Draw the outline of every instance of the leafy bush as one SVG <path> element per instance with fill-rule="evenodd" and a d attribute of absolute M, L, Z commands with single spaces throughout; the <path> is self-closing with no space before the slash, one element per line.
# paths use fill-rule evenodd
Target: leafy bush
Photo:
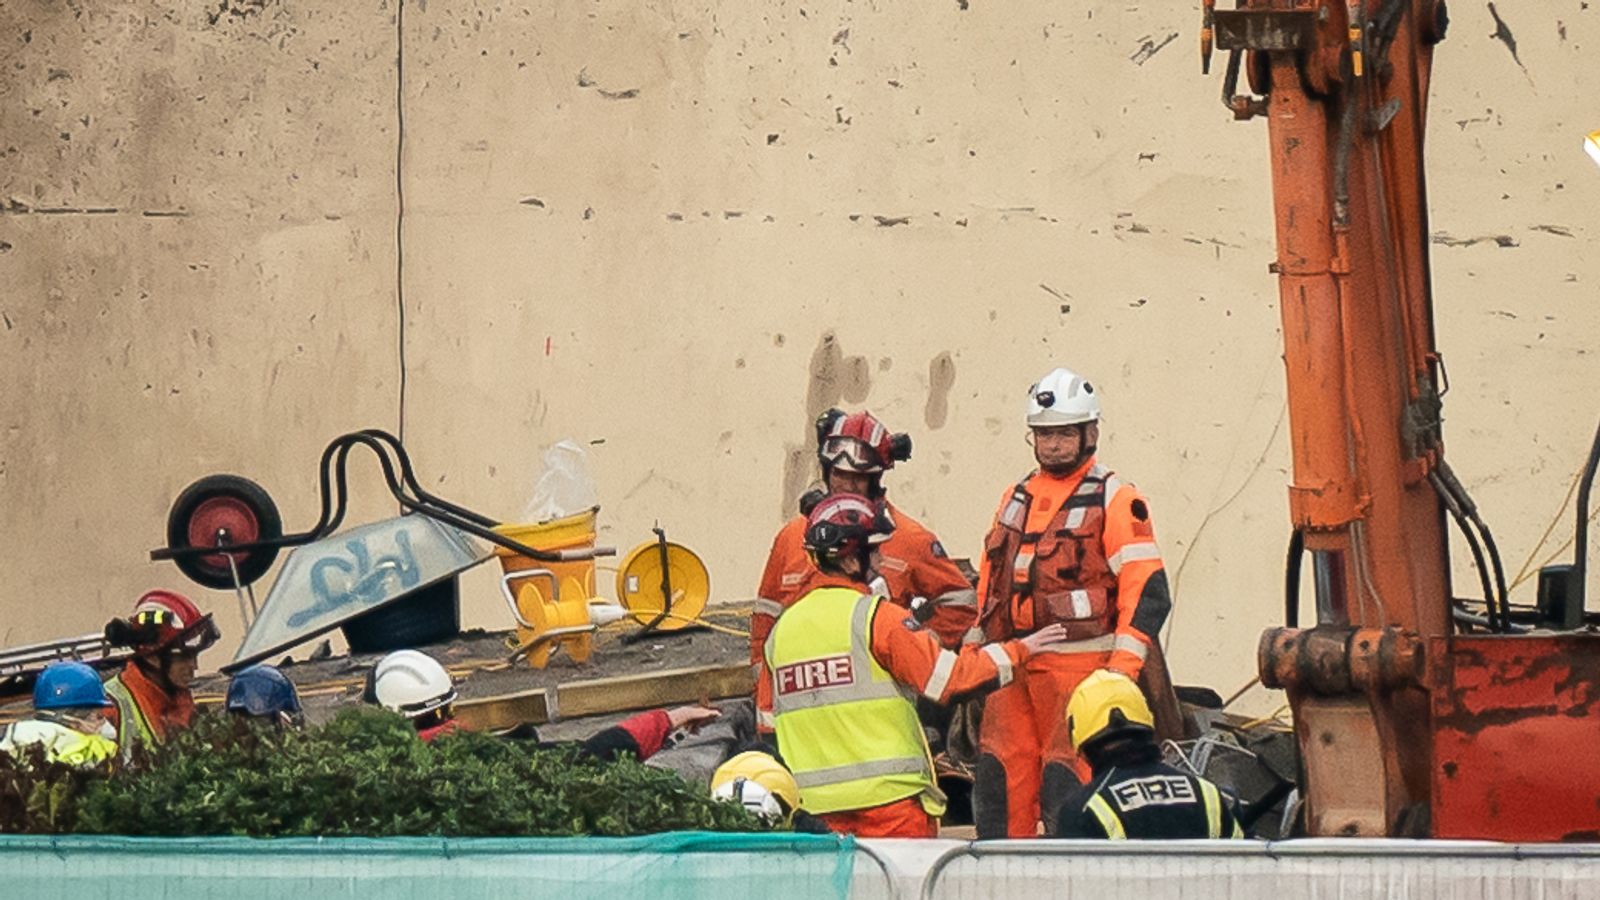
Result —
<path fill-rule="evenodd" d="M 88 783 L 76 805 L 75 832 L 135 835 L 368 836 L 428 835 L 491 836 L 637 835 L 672 830 L 756 831 L 766 828 L 738 804 L 717 803 L 670 772 L 628 759 L 608 763 L 581 756 L 571 747 L 548 749 L 467 731 L 427 744 L 418 740 L 407 720 L 381 709 L 348 709 L 323 728 L 285 732 L 228 718 L 209 717 L 127 769 Z"/>
<path fill-rule="evenodd" d="M 69 765 L 47 761 L 42 746 L 27 747 L 17 758 L 0 751 L 0 834 L 13 833 L 53 834 L 70 831 L 75 818 L 76 802 L 86 782 L 93 778 L 103 778 L 109 770 L 109 762 L 97 770 L 84 771 Z"/>

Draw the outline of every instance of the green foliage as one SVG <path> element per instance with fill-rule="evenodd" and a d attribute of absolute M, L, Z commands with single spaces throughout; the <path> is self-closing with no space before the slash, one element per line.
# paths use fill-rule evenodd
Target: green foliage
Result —
<path fill-rule="evenodd" d="M 90 784 L 77 804 L 76 832 L 147 835 L 502 836 L 632 835 L 674 830 L 756 831 L 766 827 L 736 804 L 717 803 L 669 771 L 649 767 L 630 759 L 606 762 L 580 756 L 572 746 L 551 749 L 466 731 L 426 744 L 418 740 L 406 719 L 378 709 L 348 709 L 326 726 L 304 731 L 282 731 L 227 718 L 207 717 L 131 768 Z"/>
<path fill-rule="evenodd" d="M 0 834 L 13 833 L 53 834 L 69 831 L 75 819 L 77 799 L 88 779 L 104 776 L 109 769 L 109 762 L 97 770 L 85 771 L 64 763 L 48 761 L 42 745 L 26 747 L 17 758 L 0 751 Z"/>

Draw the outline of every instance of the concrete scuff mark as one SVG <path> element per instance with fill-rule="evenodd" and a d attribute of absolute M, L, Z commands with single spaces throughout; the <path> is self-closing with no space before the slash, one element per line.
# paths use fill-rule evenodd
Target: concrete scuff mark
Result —
<path fill-rule="evenodd" d="M 936 430 L 942 428 L 948 422 L 949 406 L 949 396 L 956 379 L 956 371 L 951 353 L 947 350 L 934 357 L 929 363 L 929 393 L 924 412 L 924 423 L 929 429 Z"/>
<path fill-rule="evenodd" d="M 787 519 L 795 510 L 793 505 L 815 477 L 813 426 L 818 416 L 828 409 L 841 403 L 860 404 L 865 400 L 871 390 L 871 367 L 867 358 L 861 355 L 845 356 L 834 332 L 830 330 L 823 333 L 808 363 L 808 384 L 805 404 L 804 435 L 799 443 L 786 443 L 783 482 L 783 517 Z"/>
<path fill-rule="evenodd" d="M 1444 232 L 1436 232 L 1430 237 L 1433 243 L 1451 247 L 1465 247 L 1485 243 L 1493 243 L 1500 248 L 1514 248 L 1521 245 L 1516 239 L 1506 234 L 1463 237 L 1454 236 Z"/>
<path fill-rule="evenodd" d="M 892 217 L 880 215 L 874 215 L 873 218 L 878 227 L 891 227 L 909 224 L 910 220 L 909 216 Z"/>
<path fill-rule="evenodd" d="M 1141 39 L 1141 45 L 1129 58 L 1136 66 L 1142 66 L 1168 45 L 1178 38 L 1178 32 L 1171 32 L 1158 43 L 1150 35 Z"/>
<path fill-rule="evenodd" d="M 1507 24 L 1497 11 L 1494 2 L 1489 2 L 1487 6 L 1496 26 L 1490 37 L 1499 41 L 1505 45 L 1518 66 L 1528 75 L 1528 70 L 1521 60 L 1518 51 L 1516 38 Z"/>
<path fill-rule="evenodd" d="M 606 99 L 613 100 L 630 100 L 638 97 L 641 89 L 636 87 L 619 90 L 610 90 L 601 87 L 588 73 L 586 66 L 578 72 L 576 83 L 579 88 L 594 88 L 599 95 Z"/>
<path fill-rule="evenodd" d="M 234 19 L 241 19 L 260 14 L 272 0 L 221 0 L 217 7 L 207 13 L 208 24 L 215 26 L 226 17 Z"/>

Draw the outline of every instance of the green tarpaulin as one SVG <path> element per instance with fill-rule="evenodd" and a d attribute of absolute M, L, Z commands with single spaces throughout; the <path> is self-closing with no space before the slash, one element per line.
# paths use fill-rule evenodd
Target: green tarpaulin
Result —
<path fill-rule="evenodd" d="M 22 900 L 269 900 L 479 900 L 522 897 L 573 900 L 665 900 L 699 898 L 728 900 L 845 897 L 849 890 L 855 846 L 849 837 L 778 834 L 675 833 L 632 838 L 548 838 L 463 839 L 423 838 L 298 838 L 263 840 L 243 838 L 165 838 L 0 836 L 0 896 Z"/>

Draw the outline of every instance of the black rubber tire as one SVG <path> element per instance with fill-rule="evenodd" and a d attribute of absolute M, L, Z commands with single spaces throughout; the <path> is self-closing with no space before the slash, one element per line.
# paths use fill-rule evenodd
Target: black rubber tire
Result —
<path fill-rule="evenodd" d="M 217 474 L 204 477 L 186 487 L 173 504 L 167 522 L 167 539 L 169 548 L 180 549 L 190 547 L 189 526 L 196 512 L 208 501 L 224 498 L 242 503 L 254 518 L 258 529 L 257 540 L 274 540 L 283 536 L 281 517 L 274 501 L 260 485 L 246 478 L 227 474 Z M 234 587 L 233 575 L 225 560 L 219 566 L 201 555 L 177 557 L 174 561 L 183 573 L 198 584 L 212 589 L 229 590 Z M 240 583 L 245 585 L 252 584 L 268 572 L 281 548 L 271 547 L 248 552 L 236 561 Z"/>
<path fill-rule="evenodd" d="M 460 633 L 460 611 L 458 578 L 452 576 L 343 623 L 341 627 L 351 652 L 370 653 L 413 648 L 450 639 Z"/>

